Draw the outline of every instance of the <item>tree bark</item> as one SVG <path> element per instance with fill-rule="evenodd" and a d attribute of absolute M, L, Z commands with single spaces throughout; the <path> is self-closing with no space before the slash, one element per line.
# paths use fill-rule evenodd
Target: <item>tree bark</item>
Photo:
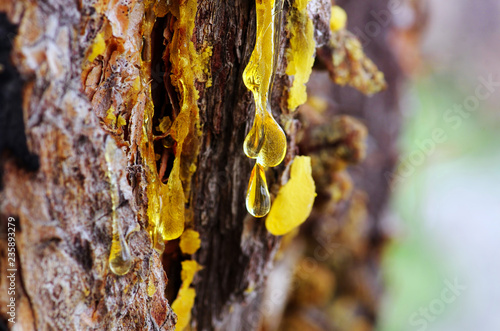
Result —
<path fill-rule="evenodd" d="M 153 5 L 139 1 L 41 1 L 3 2 L 0 9 L 19 30 L 12 33 L 11 58 L 17 72 L 8 81 L 22 80 L 22 104 L 12 107 L 8 114 L 23 114 L 25 132 L 13 140 L 26 139 L 28 148 L 5 144 L 10 151 L 2 154 L 3 186 L 1 194 L 2 235 L 11 216 L 16 220 L 16 286 L 17 322 L 8 326 L 21 330 L 98 330 L 105 329 L 174 330 L 177 317 L 170 307 L 181 285 L 180 262 L 191 257 L 181 254 L 178 240 L 169 241 L 162 256 L 153 247 L 148 216 L 148 180 L 143 143 L 149 136 L 143 131 L 149 119 L 155 128 L 165 115 L 175 113 L 181 104 L 181 95 L 169 78 L 173 65 L 165 53 L 175 31 L 175 14 L 162 11 L 161 0 Z M 193 330 L 240 330 L 271 329 L 264 316 L 265 285 L 274 265 L 282 239 L 267 232 L 264 221 L 250 217 L 245 208 L 245 191 L 253 162 L 244 155 L 242 148 L 244 139 L 251 126 L 254 110 L 252 98 L 241 78 L 255 43 L 255 5 L 253 1 L 198 0 L 192 41 L 199 55 L 211 45 L 207 76 L 195 80 L 201 130 L 196 161 L 196 170 L 190 179 L 186 207 L 186 224 L 200 233 L 201 247 L 193 257 L 203 268 L 195 277 L 196 300 L 192 313 L 191 326 Z M 368 231 L 355 242 L 343 241 L 350 251 L 361 244 L 365 247 L 350 263 L 341 264 L 335 272 L 348 278 L 337 282 L 347 294 L 352 288 L 351 269 L 372 268 L 364 284 L 378 278 L 378 251 L 382 241 L 379 220 L 389 194 L 389 186 L 383 175 L 392 169 L 397 153 L 394 146 L 399 126 L 398 101 L 401 74 L 385 37 L 392 26 L 386 25 L 367 47 L 368 53 L 385 74 L 389 90 L 370 99 L 351 89 L 335 87 L 318 59 L 309 86 L 309 94 L 323 97 L 329 105 L 324 118 L 331 130 L 343 131 L 346 127 L 338 116 L 347 114 L 364 122 L 353 124 L 354 132 L 362 136 L 366 126 L 371 140 L 365 163 L 351 168 L 355 193 L 346 195 L 334 213 L 324 209 L 332 197 L 323 194 L 332 183 L 342 182 L 343 172 L 335 170 L 324 185 L 318 184 L 318 198 L 312 215 L 293 245 L 283 245 L 282 249 L 297 252 L 284 268 L 291 271 L 308 249 L 298 244 L 304 238 L 312 238 L 330 216 L 340 220 L 357 209 L 348 207 L 359 201 L 367 215 L 361 217 Z M 361 140 L 353 142 L 343 136 L 339 141 L 317 145 L 308 138 L 319 125 L 308 126 L 308 111 L 291 113 L 287 107 L 288 90 L 293 79 L 286 74 L 286 51 L 290 47 L 286 19 L 292 2 L 285 1 L 282 15 L 280 47 L 271 101 L 274 116 L 286 128 L 288 150 L 283 164 L 266 172 L 273 197 L 288 179 L 288 169 L 296 154 L 314 155 L 354 143 L 352 150 L 359 152 L 366 145 Z M 118 194 L 119 203 L 115 211 L 133 255 L 133 267 L 125 276 L 117 276 L 110 271 L 108 260 L 112 238 L 113 194 Z M 310 0 L 308 9 L 315 28 L 315 38 L 318 49 L 329 42 L 330 0 Z M 348 11 L 351 26 L 362 26 L 371 19 L 369 12 L 387 7 L 387 0 L 369 1 L 338 1 Z M 367 318 L 372 324 L 376 317 L 376 303 L 381 287 L 376 280 L 369 288 L 369 298 L 358 299 L 367 311 Z M 7 235 L 0 237 L 1 267 L 0 289 L 6 294 Z M 1 319 L 8 320 L 6 308 L 8 298 L 2 294 L 0 301 Z M 106 160 L 106 147 L 109 143 L 118 146 L 110 162 Z M 149 141 L 160 156 L 172 159 L 173 155 Z M 171 164 L 160 158 L 158 172 L 163 164 L 167 179 Z M 96 55 L 100 33 L 106 45 L 105 50 Z M 295 307 L 284 299 L 281 308 L 293 313 Z M 295 294 L 285 289 L 287 301 L 293 302 Z M 147 119 L 148 103 L 154 106 L 152 118 Z M 132 89 L 138 79 L 143 85 L 139 91 Z M 349 165 L 361 162 L 361 158 L 345 162 Z M 282 328 L 287 329 L 288 320 L 285 313 Z M 116 180 L 116 192 L 110 182 L 111 176 Z"/>

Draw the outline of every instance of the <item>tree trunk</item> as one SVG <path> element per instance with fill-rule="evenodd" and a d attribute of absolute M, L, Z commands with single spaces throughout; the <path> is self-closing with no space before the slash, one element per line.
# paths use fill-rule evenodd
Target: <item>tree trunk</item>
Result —
<path fill-rule="evenodd" d="M 253 122 L 254 102 L 241 77 L 255 44 L 256 14 L 254 1 L 181 0 L 177 1 L 39 1 L 5 1 L 0 6 L 14 26 L 3 19 L 2 28 L 10 31 L 2 46 L 14 62 L 1 88 L 14 88 L 12 93 L 4 93 L 1 149 L 8 149 L 2 155 L 1 215 L 2 219 L 0 289 L 6 294 L 10 283 L 5 281 L 9 261 L 7 228 L 15 219 L 15 272 L 16 324 L 8 323 L 8 296 L 0 296 L 1 316 L 13 330 L 68 330 L 107 329 L 174 330 L 178 318 L 171 307 L 182 283 L 180 262 L 192 259 L 202 266 L 193 282 L 196 298 L 189 324 L 193 330 L 240 330 L 271 329 L 281 324 L 282 330 L 297 327 L 292 314 L 303 311 L 297 300 L 303 300 L 297 287 L 284 288 L 277 315 L 266 312 L 266 294 L 273 285 L 265 283 L 275 264 L 290 272 L 317 247 L 318 231 L 333 231 L 327 242 L 341 244 L 348 253 L 330 268 L 329 260 L 316 266 L 333 274 L 338 288 L 329 290 L 331 302 L 350 296 L 363 309 L 367 325 L 374 324 L 379 293 L 378 252 L 382 239 L 378 222 L 390 190 L 384 174 L 391 171 L 397 154 L 394 147 L 399 125 L 398 91 L 401 75 L 385 38 L 391 26 L 385 24 L 365 49 L 385 75 L 389 89 L 369 99 L 350 88 L 336 86 L 327 75 L 332 56 L 320 58 L 321 50 L 330 51 L 330 0 L 309 0 L 308 15 L 313 21 L 318 56 L 308 88 L 309 96 L 320 98 L 328 104 L 319 122 L 310 102 L 294 113 L 286 106 L 292 79 L 286 72 L 291 33 L 286 23 L 294 1 L 283 3 L 280 43 L 271 101 L 274 116 L 287 132 L 288 150 L 283 164 L 266 172 L 273 197 L 288 180 L 289 168 L 296 154 L 311 155 L 318 196 L 311 216 L 297 237 L 275 237 L 266 230 L 265 221 L 251 217 L 245 209 L 246 188 L 254 161 L 246 157 L 241 146 Z M 153 181 L 172 182 L 177 161 L 180 165 L 181 190 L 185 196 L 184 226 L 200 233 L 201 247 L 191 256 L 180 249 L 178 238 L 167 241 L 162 255 L 162 243 L 155 243 L 151 210 Z M 121 277 L 110 271 L 109 260 L 115 224 L 122 230 L 133 260 L 130 271 Z M 348 10 L 349 27 L 362 26 L 373 19 L 369 11 L 385 9 L 388 0 L 337 2 Z M 191 113 L 189 131 L 184 143 L 169 144 L 165 119 L 174 120 L 186 109 Z M 320 130 L 338 132 L 335 141 L 316 139 Z M 323 329 L 349 330 L 346 326 L 324 321 Z M 196 5 L 193 34 L 189 31 L 190 5 Z M 364 153 L 366 128 L 370 138 L 366 161 L 360 164 Z M 193 84 L 182 89 L 188 70 L 193 70 Z M 331 153 L 334 164 L 321 161 L 321 152 Z M 340 186 L 340 198 L 332 198 L 332 185 Z M 344 167 L 351 166 L 352 181 Z M 190 104 L 188 90 L 196 96 Z M 350 279 L 362 275 L 359 282 Z"/>

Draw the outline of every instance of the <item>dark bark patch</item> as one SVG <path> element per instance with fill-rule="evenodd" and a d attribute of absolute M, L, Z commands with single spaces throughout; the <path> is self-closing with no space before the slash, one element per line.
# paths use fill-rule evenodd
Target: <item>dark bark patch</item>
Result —
<path fill-rule="evenodd" d="M 37 155 L 30 153 L 28 147 L 23 118 L 22 99 L 22 92 L 24 84 L 23 78 L 10 61 L 10 56 L 14 39 L 17 33 L 17 27 L 9 22 L 5 14 L 0 13 L 0 154 L 7 150 L 15 156 L 17 165 L 18 166 L 30 171 L 36 171 L 39 167 L 39 160 Z M 0 164 L 0 173 L 3 173 L 3 164 Z M 1 175 L 0 177 L 0 186 L 1 184 Z M 2 156 L 2 160 L 6 159 Z"/>

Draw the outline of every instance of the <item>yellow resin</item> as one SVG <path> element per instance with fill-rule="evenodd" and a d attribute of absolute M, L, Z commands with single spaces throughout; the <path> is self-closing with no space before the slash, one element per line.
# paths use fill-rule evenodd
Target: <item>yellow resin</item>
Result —
<path fill-rule="evenodd" d="M 332 52 L 331 63 L 334 65 L 328 69 L 332 80 L 337 84 L 342 85 L 348 84 L 366 95 L 372 95 L 385 89 L 387 85 L 382 72 L 378 70 L 377 66 L 365 55 L 360 41 L 356 36 L 345 29 L 347 20 L 347 16 L 345 12 L 342 8 L 334 6 L 331 10 L 331 14 L 330 27 L 332 32 L 329 43 L 329 47 Z"/>
<path fill-rule="evenodd" d="M 109 109 L 108 109 L 106 113 L 106 117 L 103 119 L 104 123 L 111 127 L 112 128 L 120 128 L 125 125 L 127 123 L 124 117 L 120 114 L 119 113 L 118 117 L 113 113 L 115 113 L 115 109 L 112 104 Z"/>
<path fill-rule="evenodd" d="M 160 207 L 160 212 L 162 219 L 160 225 L 160 231 L 162 234 L 164 240 L 172 240 L 177 238 L 184 232 L 184 220 L 185 198 L 181 180 L 180 179 L 180 158 L 176 158 L 174 161 L 173 167 L 166 185 L 161 184 Z"/>
<path fill-rule="evenodd" d="M 141 86 L 146 86 L 148 95 L 144 120 L 142 152 L 148 169 L 148 218 L 150 223 L 149 231 L 153 239 L 153 245 L 159 252 L 163 251 L 164 245 L 163 241 L 179 238 L 184 231 L 185 215 L 185 205 L 190 195 L 189 191 L 191 178 L 196 168 L 195 164 L 199 148 L 199 138 L 201 134 L 199 121 L 198 92 L 195 87 L 195 81 L 204 81 L 209 84 L 209 61 L 212 51 L 210 46 L 206 46 L 202 52 L 198 54 L 192 40 L 197 8 L 197 0 L 187 0 L 179 2 L 167 2 L 165 6 L 155 6 L 154 10 L 156 15 L 165 15 L 168 11 L 177 18 L 173 26 L 174 33 L 169 44 L 170 61 L 172 66 L 171 81 L 179 96 L 180 104 L 180 112 L 172 122 L 164 117 L 160 123 L 160 132 L 168 131 L 175 143 L 175 157 L 173 167 L 168 176 L 168 182 L 164 185 L 158 176 L 156 165 L 156 157 L 153 145 L 152 122 L 154 107 L 151 101 L 149 83 L 144 79 Z M 154 15 L 145 15 L 143 36 L 146 40 L 145 45 L 150 45 L 150 37 L 151 29 L 154 24 Z M 150 68 L 149 57 L 146 57 L 145 68 L 143 72 L 143 77 L 150 77 Z"/>
<path fill-rule="evenodd" d="M 194 304 L 195 299 L 196 295 L 195 289 L 191 288 L 181 288 L 178 293 L 177 297 L 173 303 L 172 306 L 173 311 L 177 314 L 177 322 L 175 326 L 175 330 L 184 330 L 188 325 L 191 318 L 191 311 Z"/>
<path fill-rule="evenodd" d="M 151 297 L 155 294 L 157 290 L 155 286 L 153 281 L 151 279 L 148 284 L 147 291 L 148 296 Z"/>
<path fill-rule="evenodd" d="M 89 54 L 87 58 L 89 62 L 93 62 L 95 58 L 99 55 L 103 54 L 106 48 L 106 44 L 104 39 L 103 36 L 103 32 L 99 32 L 96 36 L 96 37 L 92 46 Z"/>
<path fill-rule="evenodd" d="M 107 125 L 111 126 L 115 126 L 116 122 L 116 115 L 114 114 L 115 110 L 115 109 L 113 105 L 111 105 L 108 109 L 106 113 L 106 118 L 105 116 L 103 120 Z"/>
<path fill-rule="evenodd" d="M 287 65 L 286 74 L 294 77 L 292 86 L 289 91 L 288 103 L 288 107 L 292 112 L 299 106 L 305 103 L 307 99 L 306 84 L 309 80 L 314 62 L 314 55 L 316 46 L 314 38 L 314 29 L 312 20 L 308 17 L 307 6 L 309 0 L 297 0 L 293 2 L 293 7 L 288 16 L 288 29 L 291 34 L 290 43 L 290 47 L 287 52 Z"/>
<path fill-rule="evenodd" d="M 162 230 L 160 227 L 161 220 L 160 209 L 161 196 L 165 194 L 166 187 L 160 181 L 156 166 L 156 158 L 153 143 L 153 126 L 152 126 L 154 111 L 154 107 L 151 95 L 151 88 L 149 82 L 151 75 L 150 51 L 151 43 L 151 32 L 156 19 L 154 13 L 153 8 L 149 5 L 146 9 L 146 13 L 143 18 L 142 31 L 144 42 L 144 55 L 141 62 L 141 78 L 138 83 L 134 82 L 134 88 L 139 95 L 138 102 L 144 102 L 144 115 L 140 150 L 144 161 L 148 184 L 147 188 L 148 206 L 147 214 L 149 223 L 148 228 L 153 244 L 154 249 L 161 253 L 164 251 L 164 243 Z"/>
<path fill-rule="evenodd" d="M 281 163 L 286 153 L 286 137 L 282 129 L 272 116 L 268 100 L 274 69 L 277 44 L 277 31 L 276 20 L 281 14 L 276 12 L 281 2 L 260 0 L 256 0 L 257 27 L 256 36 L 256 43 L 248 64 L 243 74 L 243 80 L 248 89 L 253 93 L 256 111 L 253 125 L 244 142 L 244 152 L 248 157 L 257 159 L 258 163 L 265 167 L 274 167 Z"/>
<path fill-rule="evenodd" d="M 345 28 L 347 21 L 347 15 L 345 11 L 345 10 L 338 6 L 332 6 L 331 10 L 330 27 L 331 32 L 335 32 Z"/>
<path fill-rule="evenodd" d="M 286 137 L 283 131 L 273 118 L 269 111 L 260 112 L 260 111 L 255 114 L 254 123 L 245 140 L 244 145 L 244 152 L 248 157 L 257 159 L 258 163 L 266 167 L 274 167 L 280 164 L 284 158 L 286 153 Z"/>
<path fill-rule="evenodd" d="M 109 259 L 109 264 L 111 271 L 115 274 L 120 276 L 128 273 L 132 265 L 132 260 L 130 252 L 129 247 L 122 233 L 113 231 L 113 236 Z"/>
<path fill-rule="evenodd" d="M 106 144 L 105 157 L 108 167 L 107 175 L 110 181 L 110 193 L 112 201 L 112 241 L 109 258 L 109 265 L 112 272 L 117 275 L 124 275 L 129 272 L 132 265 L 132 259 L 129 247 L 126 241 L 119 223 L 117 219 L 116 210 L 119 203 L 119 199 L 116 178 L 113 174 L 113 170 L 111 164 L 114 155 L 117 149 L 117 147 L 113 139 L 108 139 Z"/>
<path fill-rule="evenodd" d="M 182 253 L 187 254 L 194 254 L 200 247 L 201 241 L 199 237 L 199 233 L 196 231 L 190 229 L 186 229 L 180 238 L 180 243 L 179 245 L 182 252 Z"/>
<path fill-rule="evenodd" d="M 296 156 L 292 164 L 291 169 L 290 179 L 280 190 L 275 200 L 266 220 L 266 227 L 271 234 L 276 235 L 283 235 L 293 230 L 305 221 L 311 212 L 316 194 L 314 181 L 312 177 L 311 158 L 306 156 Z"/>
<path fill-rule="evenodd" d="M 201 270 L 201 266 L 194 260 L 182 261 L 182 269 L 181 274 L 182 284 L 176 298 L 172 304 L 172 310 L 177 314 L 177 319 L 176 330 L 184 330 L 188 325 L 191 318 L 191 312 L 194 302 L 196 294 L 194 288 L 189 288 L 197 271 Z"/>
<path fill-rule="evenodd" d="M 262 105 L 266 105 L 274 67 L 275 43 L 275 32 L 276 28 L 274 10 L 275 0 L 256 0 L 256 19 L 257 23 L 256 32 L 256 43 L 248 64 L 243 73 L 243 80 L 247 88 L 253 92 L 257 104 Z"/>
<path fill-rule="evenodd" d="M 266 180 L 264 168 L 258 163 L 256 163 L 252 171 L 249 182 L 247 191 L 246 202 L 246 207 L 248 211 L 252 216 L 257 217 L 262 217 L 268 214 L 271 206 L 271 202 Z"/>
<path fill-rule="evenodd" d="M 245 153 L 249 158 L 253 158 L 257 161 L 252 172 L 247 190 L 246 205 L 248 212 L 255 217 L 263 217 L 270 211 L 270 197 L 264 171 L 265 167 L 275 167 L 283 161 L 286 153 L 286 137 L 282 129 L 272 116 L 269 99 L 275 67 L 279 37 L 279 20 L 281 16 L 282 0 L 256 0 L 256 43 L 248 64 L 243 73 L 243 80 L 246 86 L 253 94 L 255 105 L 255 118 L 251 129 L 245 139 L 243 148 Z"/>
<path fill-rule="evenodd" d="M 313 109 L 319 113 L 324 113 L 327 108 L 328 108 L 328 104 L 327 100 L 321 97 L 317 96 L 310 96 L 307 101 L 307 104 L 313 108 Z"/>

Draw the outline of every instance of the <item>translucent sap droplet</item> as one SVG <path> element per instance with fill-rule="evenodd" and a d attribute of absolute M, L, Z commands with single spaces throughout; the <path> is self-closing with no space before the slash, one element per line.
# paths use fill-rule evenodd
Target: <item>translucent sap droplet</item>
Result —
<path fill-rule="evenodd" d="M 264 169 L 260 164 L 256 163 L 253 169 L 251 174 L 247 191 L 246 202 L 246 206 L 248 211 L 252 216 L 257 217 L 263 217 L 268 214 L 271 205 L 270 201 L 270 197 L 267 185 Z"/>
<path fill-rule="evenodd" d="M 153 239 L 153 246 L 156 251 L 161 255 L 164 251 L 165 246 L 164 242 L 163 237 L 160 230 L 160 226 L 156 226 L 153 231 L 152 237 Z"/>
<path fill-rule="evenodd" d="M 113 237 L 109 259 L 109 263 L 111 271 L 115 274 L 120 276 L 128 273 L 132 265 L 132 260 L 129 247 L 125 239 L 121 233 L 114 233 Z"/>
<path fill-rule="evenodd" d="M 274 167 L 280 164 L 283 160 L 286 153 L 287 143 L 285 133 L 272 116 L 269 111 L 265 111 L 265 114 L 263 122 L 264 132 L 264 137 L 262 146 L 258 153 L 257 162 L 264 167 Z"/>
<path fill-rule="evenodd" d="M 244 142 L 244 151 L 247 157 L 252 158 L 257 158 L 260 151 L 264 142 L 264 138 L 265 133 L 264 128 L 262 115 L 260 112 L 256 112 L 254 121 L 253 125 L 251 129 L 247 135 Z"/>
<path fill-rule="evenodd" d="M 244 146 L 244 153 L 250 158 L 256 158 L 259 164 L 265 167 L 274 167 L 280 164 L 285 157 L 287 144 L 285 133 L 272 116 L 269 111 L 256 112 L 254 123 L 251 129 L 245 139 Z"/>
<path fill-rule="evenodd" d="M 116 211 L 119 201 L 117 185 L 117 180 L 113 173 L 112 161 L 117 149 L 113 139 L 108 139 L 105 156 L 108 167 L 107 175 L 108 175 L 110 182 L 110 192 L 112 204 L 112 213 L 111 217 L 112 221 L 112 240 L 109 258 L 109 265 L 112 272 L 117 275 L 123 275 L 129 272 L 132 265 L 132 260 L 129 247 L 124 237 L 118 220 Z"/>

